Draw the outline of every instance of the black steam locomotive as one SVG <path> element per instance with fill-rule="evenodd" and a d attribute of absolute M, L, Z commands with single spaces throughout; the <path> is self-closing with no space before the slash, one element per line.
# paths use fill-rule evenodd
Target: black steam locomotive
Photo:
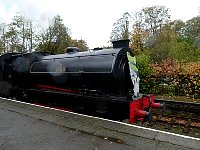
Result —
<path fill-rule="evenodd" d="M 147 118 L 151 121 L 151 115 L 152 107 L 160 107 L 160 104 L 154 102 L 154 95 L 143 95 L 140 97 L 133 99 L 131 94 L 132 92 L 133 86 L 130 78 L 129 69 L 126 53 L 129 48 L 129 40 L 113 41 L 113 48 L 109 49 L 96 49 L 85 52 L 78 52 L 76 48 L 73 52 L 73 48 L 68 51 L 68 53 L 55 55 L 50 55 L 46 53 L 35 52 L 26 54 L 12 53 L 5 54 L 0 57 L 0 86 L 1 90 L 0 95 L 3 97 L 17 97 L 17 99 L 32 100 L 39 98 L 46 99 L 49 101 L 52 99 L 63 102 L 75 110 L 76 109 L 89 110 L 94 113 L 102 113 L 111 116 L 117 116 L 121 118 L 125 117 L 129 117 L 131 123 L 136 121 L 139 118 Z"/>

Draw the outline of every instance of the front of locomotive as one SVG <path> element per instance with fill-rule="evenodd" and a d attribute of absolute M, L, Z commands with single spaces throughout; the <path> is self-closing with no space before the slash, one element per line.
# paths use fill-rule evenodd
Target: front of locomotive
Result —
<path fill-rule="evenodd" d="M 155 96 L 152 94 L 142 94 L 140 93 L 138 97 L 134 97 L 133 94 L 133 89 L 134 85 L 132 83 L 129 70 L 128 60 L 126 54 L 126 53 L 129 48 L 129 40 L 121 40 L 119 41 L 114 41 L 113 43 L 113 47 L 116 48 L 123 47 L 123 48 L 120 55 L 120 52 L 116 58 L 116 60 L 115 65 L 117 69 L 114 69 L 113 70 L 113 74 L 118 76 L 119 83 L 120 95 L 124 95 L 125 96 L 129 106 L 129 122 L 132 123 L 133 123 L 139 120 L 152 122 L 152 110 L 155 108 L 159 108 L 163 107 L 164 104 L 156 103 L 154 102 Z M 116 70 L 117 70 L 119 71 L 117 72 Z"/>

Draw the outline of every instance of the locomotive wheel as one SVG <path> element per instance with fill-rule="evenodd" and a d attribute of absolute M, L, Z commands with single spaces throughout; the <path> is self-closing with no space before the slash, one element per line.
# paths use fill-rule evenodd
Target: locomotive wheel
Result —
<path fill-rule="evenodd" d="M 16 95 L 16 99 L 20 101 L 28 102 L 28 100 L 27 95 L 25 91 L 18 91 Z"/>
<path fill-rule="evenodd" d="M 6 81 L 1 81 L 0 84 L 0 96 L 3 97 L 7 98 L 11 96 L 11 87 L 12 87 L 10 83 Z"/>
<path fill-rule="evenodd" d="M 82 107 L 76 107 L 74 110 L 75 114 L 76 113 L 84 114 L 85 112 L 84 108 Z"/>

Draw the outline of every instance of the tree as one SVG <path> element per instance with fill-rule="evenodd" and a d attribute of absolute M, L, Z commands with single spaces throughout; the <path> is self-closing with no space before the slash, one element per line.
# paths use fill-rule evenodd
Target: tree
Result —
<path fill-rule="evenodd" d="M 169 11 L 169 9 L 164 6 L 153 6 L 151 7 L 147 7 L 143 9 L 142 10 L 145 20 L 147 30 L 149 30 L 149 32 L 153 35 L 155 35 L 161 31 L 163 25 L 169 22 L 170 18 Z"/>
<path fill-rule="evenodd" d="M 173 21 L 172 21 L 169 23 L 173 31 L 175 32 L 177 36 L 182 37 L 184 36 L 185 28 L 185 23 L 181 20 L 175 20 Z"/>
<path fill-rule="evenodd" d="M 134 13 L 133 18 L 133 30 L 131 36 L 131 47 L 135 49 L 136 51 L 140 51 L 146 49 L 152 48 L 153 50 L 157 44 L 157 37 L 158 35 L 166 24 L 168 24 L 168 23 L 170 19 L 170 15 L 168 14 L 169 10 L 169 9 L 163 6 L 153 6 L 151 7 L 147 7 L 138 12 Z"/>
<path fill-rule="evenodd" d="M 123 14 L 122 18 L 121 18 L 116 21 L 117 22 L 113 24 L 113 27 L 110 38 L 111 41 L 115 40 L 124 39 L 129 39 L 130 34 L 129 29 L 129 24 L 130 14 L 127 12 Z"/>
<path fill-rule="evenodd" d="M 33 34 L 34 34 L 32 26 L 32 21 L 24 16 L 22 13 L 16 13 L 18 14 L 14 16 L 10 24 L 2 24 L 1 27 L 1 48 L 3 48 L 4 53 L 7 52 L 31 52 L 31 51 L 33 47 Z"/>
<path fill-rule="evenodd" d="M 196 16 L 198 17 L 195 17 L 187 21 L 186 22 L 186 34 L 187 36 L 185 37 L 189 38 L 193 41 L 195 42 L 193 44 L 194 46 L 195 47 L 193 51 L 195 56 L 196 56 L 196 57 L 200 55 L 200 16 Z M 200 60 L 200 57 L 198 57 L 197 60 Z"/>
<path fill-rule="evenodd" d="M 131 41 L 130 47 L 137 53 L 139 53 L 143 48 L 143 44 L 145 37 L 145 33 L 144 24 L 143 17 L 141 11 L 139 12 L 134 13 L 133 18 L 132 16 L 133 20 L 133 23 L 132 30 L 133 28 L 130 39 Z"/>
<path fill-rule="evenodd" d="M 72 39 L 70 43 L 70 47 L 77 47 L 81 50 L 79 51 L 84 51 L 88 50 L 87 42 L 81 39 L 81 40 Z"/>
<path fill-rule="evenodd" d="M 6 28 L 6 24 L 5 23 L 1 23 L 0 26 L 0 53 L 5 53 L 6 51 L 6 43 L 5 36 Z"/>
<path fill-rule="evenodd" d="M 196 16 L 198 17 L 195 17 L 187 21 L 186 22 L 186 31 L 185 35 L 188 37 L 197 38 L 195 37 L 200 37 L 200 16 Z"/>
<path fill-rule="evenodd" d="M 177 41 L 177 37 L 176 35 L 171 28 L 172 27 L 168 24 L 162 27 L 162 31 L 155 36 L 155 44 L 150 47 L 147 47 L 150 49 L 149 53 L 150 57 L 153 62 L 162 62 L 162 60 L 169 59 L 173 59 L 173 55 L 170 53 L 173 51 Z"/>
<path fill-rule="evenodd" d="M 180 21 L 177 23 L 176 24 L 176 34 L 178 31 L 178 42 L 174 51 L 175 55 L 179 54 L 178 55 L 177 59 L 179 60 L 190 61 L 195 61 L 200 59 L 196 56 L 199 56 L 200 54 L 200 20 L 200 16 L 196 16 L 198 17 L 193 17 L 193 18 L 189 20 L 184 23 Z M 172 26 L 174 27 L 174 23 Z"/>
<path fill-rule="evenodd" d="M 13 26 L 12 22 L 11 24 L 6 25 L 8 26 L 8 31 L 6 31 L 5 36 L 4 34 L 6 40 L 6 44 L 7 50 L 6 52 L 12 52 L 10 53 L 17 52 L 20 48 L 19 40 L 18 35 L 18 33 L 16 28 L 14 24 Z"/>
<path fill-rule="evenodd" d="M 17 51 L 24 52 L 31 52 L 33 47 L 33 33 L 32 20 L 31 20 L 26 17 L 22 13 L 18 13 L 15 17 L 14 15 L 13 21 L 10 23 L 16 28 L 18 36 L 19 41 L 19 45 L 20 49 Z"/>
<path fill-rule="evenodd" d="M 63 53 L 65 52 L 65 48 L 69 46 L 70 46 L 71 37 L 70 36 L 69 30 L 63 23 L 63 21 L 59 15 L 58 15 L 54 17 L 50 23 L 48 29 L 43 33 L 39 36 L 39 44 L 37 48 L 37 51 L 43 51 L 48 52 L 52 54 Z"/>

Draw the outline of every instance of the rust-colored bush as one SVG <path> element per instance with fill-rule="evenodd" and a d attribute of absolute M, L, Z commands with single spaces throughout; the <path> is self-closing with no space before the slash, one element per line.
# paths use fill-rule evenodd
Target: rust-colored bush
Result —
<path fill-rule="evenodd" d="M 142 89 L 141 88 L 141 92 L 146 93 L 153 93 L 159 95 L 180 96 L 185 96 L 195 98 L 200 98 L 200 62 L 194 62 L 188 63 L 178 62 L 175 60 L 165 59 L 167 60 L 163 60 L 161 63 L 151 64 L 150 63 L 151 71 L 148 75 L 144 76 L 144 74 L 141 78 L 141 87 L 146 87 Z"/>

